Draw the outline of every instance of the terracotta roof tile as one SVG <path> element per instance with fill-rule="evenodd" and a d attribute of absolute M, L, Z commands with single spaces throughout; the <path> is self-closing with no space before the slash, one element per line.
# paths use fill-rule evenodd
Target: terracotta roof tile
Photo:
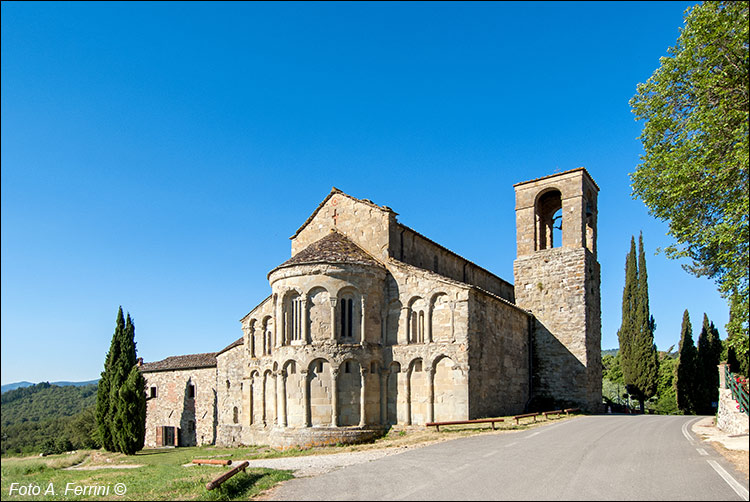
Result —
<path fill-rule="evenodd" d="M 240 337 L 240 338 L 236 340 L 226 347 L 216 353 L 216 357 L 217 356 L 231 349 L 244 344 L 244 337 Z"/>
<path fill-rule="evenodd" d="M 141 372 L 148 372 L 165 371 L 186 369 L 216 367 L 216 352 L 210 353 L 194 354 L 189 355 L 175 356 L 168 357 L 160 361 L 145 363 L 141 366 Z"/>
<path fill-rule="evenodd" d="M 291 258 L 274 269 L 291 266 L 316 263 L 344 263 L 383 267 L 383 265 L 341 233 L 333 229 L 328 235 L 309 245 Z"/>

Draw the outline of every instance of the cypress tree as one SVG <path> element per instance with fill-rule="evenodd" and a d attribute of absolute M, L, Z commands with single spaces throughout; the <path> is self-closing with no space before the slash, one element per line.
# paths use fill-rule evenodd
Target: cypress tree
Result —
<path fill-rule="evenodd" d="M 655 320 L 650 313 L 648 291 L 648 284 L 646 264 L 642 233 L 639 239 L 636 300 L 635 304 L 636 312 L 634 317 L 633 338 L 630 350 L 632 372 L 630 381 L 625 382 L 631 386 L 640 403 L 640 410 L 643 414 L 645 401 L 656 394 L 659 380 L 658 362 L 658 354 L 654 341 Z"/>
<path fill-rule="evenodd" d="M 694 345 L 692 335 L 692 329 L 687 308 L 683 315 L 679 353 L 674 382 L 678 408 L 685 414 L 694 414 L 695 410 L 697 359 L 697 351 Z"/>
<path fill-rule="evenodd" d="M 117 435 L 118 451 L 130 455 L 143 448 L 145 437 L 146 402 L 144 390 L 145 386 L 145 380 L 140 370 L 134 365 L 118 393 L 118 405 L 114 421 L 117 428 Z"/>
<path fill-rule="evenodd" d="M 698 339 L 697 354 L 697 377 L 700 379 L 697 386 L 699 390 L 699 400 L 696 406 L 696 412 L 703 414 L 713 414 L 713 408 L 712 403 L 718 401 L 718 393 L 719 377 L 717 368 L 721 355 L 722 347 L 717 330 L 712 321 L 711 323 L 704 312 L 703 324 L 701 332 Z"/>
<path fill-rule="evenodd" d="M 633 334 L 636 323 L 635 317 L 637 301 L 637 293 L 638 283 L 635 242 L 633 237 L 631 237 L 631 244 L 629 253 L 626 255 L 625 276 L 625 283 L 623 291 L 622 308 L 622 317 L 621 326 L 618 332 L 620 363 L 624 382 L 627 385 L 635 379 L 635 369 L 632 364 L 632 359 L 631 354 L 633 343 Z"/>
<path fill-rule="evenodd" d="M 98 388 L 96 413 L 97 421 L 97 428 L 102 444 L 106 450 L 131 454 L 142 448 L 145 435 L 145 382 L 136 365 L 135 328 L 129 313 L 124 320 L 121 306 L 118 313 L 116 328 L 112 338 L 110 349 L 105 360 L 105 368 Z"/>
<path fill-rule="evenodd" d="M 112 419 L 110 401 L 112 375 L 117 362 L 120 357 L 120 342 L 121 334 L 125 328 L 125 324 L 121 305 L 118 311 L 115 331 L 112 338 L 109 350 L 105 359 L 104 369 L 101 375 L 97 390 L 96 417 L 96 424 L 99 440 L 106 451 L 114 451 L 114 443 L 112 435 Z"/>

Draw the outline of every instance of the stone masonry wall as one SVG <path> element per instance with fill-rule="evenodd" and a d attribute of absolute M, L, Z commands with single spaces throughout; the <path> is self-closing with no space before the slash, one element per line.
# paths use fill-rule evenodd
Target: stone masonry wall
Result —
<path fill-rule="evenodd" d="M 245 348 L 244 344 L 217 355 L 217 380 L 216 384 L 217 392 L 217 434 L 216 445 L 232 446 L 241 444 L 241 431 L 246 412 L 243 408 L 244 373 L 244 354 Z"/>
<path fill-rule="evenodd" d="M 163 426 L 172 426 L 180 428 L 180 446 L 186 446 L 214 444 L 216 435 L 216 367 L 205 368 L 149 372 L 143 373 L 148 391 L 151 386 L 156 386 L 157 398 L 147 399 L 147 412 L 145 446 L 156 447 L 156 428 Z M 195 398 L 187 398 L 187 384 L 195 385 Z"/>
<path fill-rule="evenodd" d="M 747 435 L 750 429 L 750 421 L 747 414 L 739 411 L 737 407 L 738 403 L 732 398 L 731 389 L 719 389 L 719 404 L 717 414 L 717 427 L 724 432 L 731 435 L 739 435 L 743 434 Z"/>
<path fill-rule="evenodd" d="M 432 271 L 454 280 L 480 287 L 511 302 L 515 301 L 513 285 L 428 239 L 408 227 L 398 224 L 390 245 L 391 256 L 401 261 L 417 267 Z"/>
<path fill-rule="evenodd" d="M 521 310 L 483 292 L 473 291 L 469 303 L 469 357 L 470 365 L 469 376 L 470 418 L 490 417 L 522 413 L 530 395 L 529 361 L 530 357 L 529 315 Z"/>
<path fill-rule="evenodd" d="M 518 258 L 514 263 L 517 305 L 531 311 L 535 317 L 533 370 L 534 374 L 534 394 L 575 402 L 592 411 L 598 410 L 601 400 L 600 319 L 599 294 L 599 266 L 586 248 L 566 248 L 562 247 L 538 251 L 532 255 Z"/>
<path fill-rule="evenodd" d="M 395 216 L 392 212 L 381 208 L 372 203 L 360 201 L 342 193 L 333 193 L 318 210 L 316 214 L 292 240 L 292 256 L 330 233 L 331 229 L 335 229 L 344 234 L 353 242 L 380 261 L 385 261 L 388 257 L 389 227 Z"/>

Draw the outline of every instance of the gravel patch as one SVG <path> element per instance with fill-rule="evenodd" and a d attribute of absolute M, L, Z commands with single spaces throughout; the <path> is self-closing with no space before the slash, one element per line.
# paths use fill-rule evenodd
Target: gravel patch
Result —
<path fill-rule="evenodd" d="M 319 455 L 310 455 L 306 456 L 248 460 L 248 468 L 268 468 L 294 471 L 295 477 L 304 477 L 320 475 L 342 467 L 372 461 L 390 455 L 401 453 L 407 450 L 407 447 L 370 450 Z M 233 465 L 242 461 L 236 460 Z"/>

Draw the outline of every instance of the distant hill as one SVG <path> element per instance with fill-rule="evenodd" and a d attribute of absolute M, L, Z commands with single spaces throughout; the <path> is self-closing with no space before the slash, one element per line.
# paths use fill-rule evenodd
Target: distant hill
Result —
<path fill-rule="evenodd" d="M 10 384 L 2 385 L 0 388 L 0 392 L 2 393 L 19 388 L 28 387 L 34 385 L 34 383 L 26 381 L 19 382 L 15 382 Z"/>
<path fill-rule="evenodd" d="M 602 350 L 601 353 L 602 356 L 607 355 L 609 355 L 616 356 L 619 351 L 619 348 L 613 348 L 615 349 L 610 349 Z"/>
<path fill-rule="evenodd" d="M 77 448 L 92 447 L 91 433 L 95 427 L 94 411 L 97 395 L 97 383 L 60 386 L 46 382 L 38 384 L 14 389 L 3 393 L 0 397 L 0 421 L 2 428 L 2 438 L 0 442 L 0 453 L 9 454 L 68 451 Z"/>
<path fill-rule="evenodd" d="M 3 393 L 20 388 L 29 387 L 35 385 L 34 383 L 26 381 L 22 381 L 20 382 L 16 382 L 0 386 L 0 393 Z M 50 382 L 46 382 L 52 385 L 56 385 L 61 387 L 66 386 L 74 386 L 79 387 L 93 384 L 97 384 L 99 379 L 86 381 L 78 382 L 62 381 Z"/>

